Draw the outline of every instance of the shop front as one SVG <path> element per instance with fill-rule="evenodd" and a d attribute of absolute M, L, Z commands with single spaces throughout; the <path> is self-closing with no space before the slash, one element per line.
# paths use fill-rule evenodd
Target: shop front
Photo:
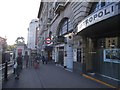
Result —
<path fill-rule="evenodd" d="M 71 70 L 73 69 L 73 32 L 72 34 L 73 30 L 73 27 L 71 21 L 68 17 L 63 17 L 65 18 L 62 18 L 57 28 L 55 40 L 55 44 L 54 42 L 55 46 L 55 62 L 63 66 L 63 67 L 68 69 Z"/>
<path fill-rule="evenodd" d="M 51 61 L 52 59 L 52 54 L 53 46 L 45 46 L 44 50 L 46 53 L 45 57 L 49 60 L 47 61 Z"/>
<path fill-rule="evenodd" d="M 120 20 L 120 4 L 116 2 L 106 6 L 100 10 L 95 12 L 91 14 L 87 17 L 80 23 L 79 22 L 78 28 L 78 32 L 77 34 L 83 37 L 83 39 L 85 46 L 84 51 L 85 55 L 84 57 L 85 69 L 85 73 L 94 75 L 96 74 L 110 79 L 118 83 L 115 84 L 117 87 L 120 82 L 120 30 L 119 26 Z"/>

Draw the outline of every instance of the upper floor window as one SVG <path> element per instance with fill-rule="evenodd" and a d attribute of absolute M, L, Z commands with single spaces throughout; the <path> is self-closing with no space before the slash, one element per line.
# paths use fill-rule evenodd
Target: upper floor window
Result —
<path fill-rule="evenodd" d="M 94 12 L 99 10 L 105 6 L 113 2 L 110 0 L 100 0 L 97 2 L 93 2 L 91 9 L 89 14 L 90 14 Z"/>
<path fill-rule="evenodd" d="M 67 18 L 66 20 L 65 18 L 63 22 L 61 22 L 59 30 L 59 36 L 66 34 L 72 31 L 73 30 L 72 25 L 70 19 Z"/>

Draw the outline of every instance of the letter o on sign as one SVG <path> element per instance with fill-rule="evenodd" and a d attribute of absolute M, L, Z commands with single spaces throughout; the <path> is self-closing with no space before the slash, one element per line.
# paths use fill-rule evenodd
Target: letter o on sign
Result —
<path fill-rule="evenodd" d="M 103 16 L 103 12 L 102 11 L 98 13 L 98 17 L 102 17 Z"/>
<path fill-rule="evenodd" d="M 51 39 L 50 38 L 46 38 L 46 44 L 50 44 L 51 43 Z"/>

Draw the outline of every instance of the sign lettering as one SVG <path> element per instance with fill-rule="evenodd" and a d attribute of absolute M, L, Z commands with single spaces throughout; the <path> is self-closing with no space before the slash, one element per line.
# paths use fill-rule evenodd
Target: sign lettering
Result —
<path fill-rule="evenodd" d="M 81 22 L 78 24 L 78 31 L 76 32 L 79 32 L 85 28 L 100 21 L 104 20 L 111 17 L 116 15 L 120 13 L 118 13 L 118 7 L 117 9 L 118 5 L 119 4 L 114 3 L 112 4 L 111 4 L 100 10 L 94 13 L 93 13 L 86 18 Z"/>

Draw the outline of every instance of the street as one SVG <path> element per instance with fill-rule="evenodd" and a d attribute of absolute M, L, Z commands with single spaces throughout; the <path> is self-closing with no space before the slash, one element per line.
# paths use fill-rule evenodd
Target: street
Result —
<path fill-rule="evenodd" d="M 40 64 L 40 68 L 38 69 L 34 69 L 33 67 L 25 68 L 23 69 L 21 73 L 20 78 L 19 80 L 15 80 L 13 74 L 10 76 L 8 81 L 3 83 L 3 88 L 111 88 L 106 86 L 91 80 L 84 77 L 76 73 L 68 71 L 63 68 L 59 66 L 57 66 L 54 64 Z"/>

